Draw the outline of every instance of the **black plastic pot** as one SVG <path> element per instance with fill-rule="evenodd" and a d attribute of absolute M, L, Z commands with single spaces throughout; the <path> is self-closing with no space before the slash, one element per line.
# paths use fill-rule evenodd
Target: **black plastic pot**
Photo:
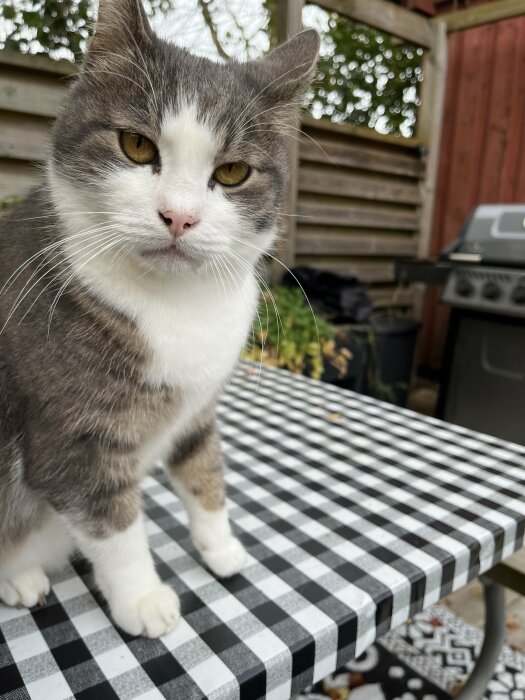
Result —
<path fill-rule="evenodd" d="M 406 405 L 408 392 L 412 371 L 417 335 L 421 324 L 417 321 L 388 314 L 382 314 L 372 318 L 370 323 L 369 346 L 368 379 L 366 393 L 377 398 L 385 399 L 401 406 Z"/>
<path fill-rule="evenodd" d="M 387 314 L 382 314 L 372 317 L 370 324 L 353 324 L 344 328 L 345 341 L 339 340 L 338 345 L 346 347 L 352 352 L 352 358 L 349 362 L 347 375 L 339 377 L 338 371 L 327 362 L 321 380 L 402 406 L 406 405 L 408 391 L 411 378 L 415 348 L 420 322 Z"/>

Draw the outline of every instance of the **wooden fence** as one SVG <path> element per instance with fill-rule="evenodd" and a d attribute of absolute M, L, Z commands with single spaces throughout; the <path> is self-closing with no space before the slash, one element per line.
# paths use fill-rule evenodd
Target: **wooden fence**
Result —
<path fill-rule="evenodd" d="M 446 28 L 444 22 L 426 19 L 383 0 L 316 0 L 316 5 L 420 45 L 424 50 L 422 91 L 415 138 L 406 138 L 382 135 L 373 130 L 337 124 L 322 120 L 305 119 L 302 126 L 304 133 L 299 142 L 292 143 L 293 160 L 296 164 L 292 179 L 288 213 L 287 231 L 279 252 L 288 265 L 308 264 L 317 267 L 356 275 L 365 282 L 376 307 L 411 307 L 416 317 L 422 312 L 423 288 L 397 289 L 394 279 L 394 262 L 397 257 L 426 256 L 429 252 L 445 84 L 446 58 Z M 303 0 L 290 0 L 284 3 L 280 26 L 282 40 L 297 33 L 302 27 Z"/>
<path fill-rule="evenodd" d="M 307 265 L 356 276 L 368 285 L 370 295 L 377 306 L 406 306 L 413 302 L 413 290 L 396 290 L 394 284 L 394 260 L 398 257 L 411 257 L 417 254 L 422 193 L 421 188 L 425 173 L 425 164 L 416 140 L 381 137 L 371 130 L 334 125 L 329 122 L 309 119 L 303 123 L 303 135 L 300 142 L 295 212 L 293 265 Z"/>
<path fill-rule="evenodd" d="M 339 125 L 323 120 L 305 119 L 302 126 L 304 134 L 291 144 L 294 168 L 284 247 L 278 253 L 288 266 L 302 264 L 354 275 L 366 283 L 376 307 L 418 307 L 419 296 L 416 289 L 397 289 L 394 280 L 394 260 L 399 257 L 411 257 L 425 251 L 429 241 L 435 172 L 436 140 L 439 130 L 443 58 L 442 51 L 445 42 L 444 25 L 426 20 L 380 0 L 344 0 L 318 3 L 360 20 L 388 26 L 394 34 L 416 36 L 425 48 L 425 79 L 417 137 L 410 139 L 381 135 L 370 129 Z M 52 61 L 47 58 L 0 52 L 0 201 L 10 195 L 22 194 L 41 177 L 41 164 L 45 160 L 50 123 L 63 99 L 68 77 L 76 70 L 70 63 Z M 290 0 L 282 5 L 286 10 L 282 25 L 286 34 L 294 34 L 301 26 L 302 1 Z"/>
<path fill-rule="evenodd" d="M 12 52 L 0 51 L 0 201 L 10 196 L 24 194 L 30 187 L 41 179 L 41 166 L 46 156 L 50 126 L 62 102 L 67 86 L 67 76 L 73 74 L 76 68 L 66 61 L 52 61 L 45 57 L 22 55 Z"/>

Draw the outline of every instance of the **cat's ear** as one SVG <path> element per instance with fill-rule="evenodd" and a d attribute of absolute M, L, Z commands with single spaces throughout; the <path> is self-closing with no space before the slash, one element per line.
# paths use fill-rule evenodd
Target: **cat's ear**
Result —
<path fill-rule="evenodd" d="M 86 60 L 100 58 L 125 52 L 128 50 L 135 51 L 146 43 L 150 44 L 153 34 L 144 7 L 141 0 L 100 0 L 94 34 L 89 45 Z"/>
<path fill-rule="evenodd" d="M 314 29 L 308 29 L 295 36 L 276 48 L 263 58 L 253 62 L 258 72 L 259 80 L 264 80 L 264 89 L 265 93 L 282 102 L 292 101 L 304 90 L 312 79 L 315 71 L 320 45 L 319 35 Z"/>

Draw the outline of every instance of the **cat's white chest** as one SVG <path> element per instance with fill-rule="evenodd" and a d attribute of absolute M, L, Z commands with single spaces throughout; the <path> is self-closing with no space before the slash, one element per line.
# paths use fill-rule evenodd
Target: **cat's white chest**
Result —
<path fill-rule="evenodd" d="M 133 320 L 146 346 L 148 357 L 143 379 L 153 387 L 172 387 L 180 398 L 173 421 L 159 428 L 159 432 L 145 448 L 144 462 L 149 463 L 167 449 L 180 434 L 184 433 L 196 416 L 211 405 L 239 358 L 254 316 L 258 297 L 258 289 L 253 272 L 237 277 L 234 284 L 219 285 L 218 280 L 195 277 L 182 278 L 139 274 L 128 266 L 113 266 L 109 272 L 104 261 L 99 259 L 83 272 L 84 280 L 98 296 Z"/>
<path fill-rule="evenodd" d="M 193 420 L 214 402 L 224 382 L 236 364 L 245 341 L 257 300 L 257 286 L 251 277 L 243 282 L 240 293 L 229 296 L 223 290 L 211 289 L 209 293 L 189 288 L 183 293 L 174 289 L 167 292 L 161 302 L 142 298 L 135 308 L 135 321 L 150 351 L 150 357 L 145 376 L 146 381 L 154 386 L 170 386 L 176 389 L 181 399 L 172 421 L 160 428 L 158 432 L 145 447 L 140 458 L 146 469 L 157 460 L 165 458 L 177 438 L 189 429 Z"/>
<path fill-rule="evenodd" d="M 254 313 L 257 295 L 255 282 L 249 278 L 243 280 L 241 290 L 229 294 L 213 286 L 207 288 L 167 289 L 164 298 L 146 299 L 136 306 L 135 321 L 150 350 L 150 359 L 146 373 L 146 380 L 154 386 L 171 386 L 181 390 L 184 396 L 194 394 L 211 398 L 218 390 L 232 369 L 243 347 Z"/>

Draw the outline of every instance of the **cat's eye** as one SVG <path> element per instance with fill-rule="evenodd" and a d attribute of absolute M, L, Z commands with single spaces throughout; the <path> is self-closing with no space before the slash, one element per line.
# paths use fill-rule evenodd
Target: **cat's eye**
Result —
<path fill-rule="evenodd" d="M 234 163 L 227 163 L 220 166 L 213 172 L 213 179 L 217 182 L 227 187 L 239 185 L 245 181 L 249 176 L 251 172 L 251 169 L 249 165 L 243 162 L 238 162 Z"/>
<path fill-rule="evenodd" d="M 143 165 L 151 163 L 157 158 L 158 154 L 157 148 L 151 140 L 139 133 L 122 131 L 121 130 L 119 138 L 121 148 L 125 155 L 132 161 L 137 164 Z"/>

